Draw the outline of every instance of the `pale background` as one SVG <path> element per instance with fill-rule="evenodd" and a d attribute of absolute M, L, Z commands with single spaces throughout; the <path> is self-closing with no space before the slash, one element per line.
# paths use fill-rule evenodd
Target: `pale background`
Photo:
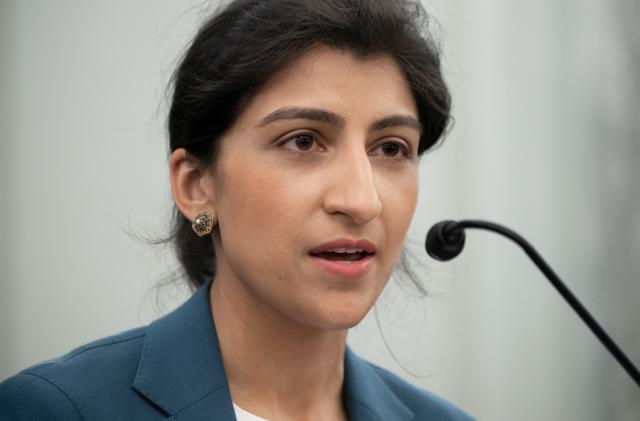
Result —
<path fill-rule="evenodd" d="M 391 350 L 383 344 L 373 312 L 349 337 L 354 349 L 371 360 L 452 401 L 482 420 L 640 420 L 640 391 L 516 246 L 490 233 L 471 232 L 463 255 L 448 265 L 429 260 L 419 247 L 429 226 L 443 218 L 485 218 L 506 224 L 530 239 L 631 358 L 640 364 L 640 168 L 640 39 L 638 2 L 619 0 L 438 0 L 425 3 L 440 24 L 433 26 L 445 49 L 445 74 L 454 94 L 456 125 L 442 148 L 427 157 L 421 169 L 421 198 L 411 233 L 419 258 L 427 267 L 421 274 L 432 295 L 420 301 L 412 290 L 392 285 L 378 305 L 379 323 Z M 175 265 L 168 249 L 148 247 L 130 235 L 163 235 L 171 204 L 167 179 L 164 88 L 179 54 L 209 9 L 199 1 L 0 0 L 0 163 L 2 169 L 0 291 L 0 378 L 101 336 L 144 324 L 178 305 L 187 295 L 178 288 L 152 289 Z"/>

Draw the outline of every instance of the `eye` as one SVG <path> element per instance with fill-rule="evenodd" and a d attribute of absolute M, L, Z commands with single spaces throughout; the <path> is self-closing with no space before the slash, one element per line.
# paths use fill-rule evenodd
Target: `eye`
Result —
<path fill-rule="evenodd" d="M 288 139 L 282 144 L 287 148 L 297 152 L 305 152 L 313 150 L 314 146 L 319 147 L 315 138 L 314 135 L 306 133 L 301 133 L 293 136 Z"/>
<path fill-rule="evenodd" d="M 375 148 L 373 155 L 378 155 L 387 158 L 412 158 L 412 153 L 410 147 L 403 143 L 395 141 L 387 141 L 382 143 Z M 378 154 L 374 152 L 379 151 Z"/>

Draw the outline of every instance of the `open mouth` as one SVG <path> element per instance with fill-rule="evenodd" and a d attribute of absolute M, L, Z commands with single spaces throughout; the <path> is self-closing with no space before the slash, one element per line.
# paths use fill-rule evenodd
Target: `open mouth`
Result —
<path fill-rule="evenodd" d="M 320 249 L 309 253 L 315 263 L 325 270 L 342 277 L 358 278 L 364 275 L 371 269 L 373 262 L 373 256 L 375 253 L 375 248 L 370 246 L 369 251 L 362 248 L 353 248 L 325 247 L 325 250 Z"/>
<path fill-rule="evenodd" d="M 360 261 L 373 254 L 363 250 L 344 251 L 340 250 L 334 251 L 328 251 L 316 253 L 310 253 L 312 256 L 320 258 L 331 261 L 344 262 L 353 262 Z"/>
<path fill-rule="evenodd" d="M 313 262 L 323 269 L 338 276 L 350 278 L 359 278 L 365 275 L 373 267 L 376 248 L 372 241 L 365 239 L 355 240 L 353 239 L 343 238 L 327 242 L 309 251 L 309 254 Z"/>

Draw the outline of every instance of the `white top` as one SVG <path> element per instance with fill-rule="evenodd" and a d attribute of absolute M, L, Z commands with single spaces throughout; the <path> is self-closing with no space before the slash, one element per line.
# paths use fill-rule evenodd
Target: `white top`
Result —
<path fill-rule="evenodd" d="M 233 406 L 235 413 L 237 421 L 269 421 L 246 411 L 238 406 L 233 401 Z"/>

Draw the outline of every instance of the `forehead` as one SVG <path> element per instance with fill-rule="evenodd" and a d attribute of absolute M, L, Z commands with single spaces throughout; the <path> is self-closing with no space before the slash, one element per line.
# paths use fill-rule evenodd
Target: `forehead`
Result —
<path fill-rule="evenodd" d="M 292 106 L 322 108 L 344 115 L 347 119 L 351 116 L 368 117 L 373 119 L 389 114 L 404 114 L 417 116 L 417 109 L 412 92 L 401 68 L 394 59 L 386 55 L 379 55 L 362 58 L 350 52 L 326 47 L 318 47 L 286 66 L 272 77 L 246 105 L 237 120 L 259 120 L 268 113 L 279 108 Z"/>
<path fill-rule="evenodd" d="M 387 79 L 399 84 L 406 83 L 400 67 L 392 57 L 384 54 L 379 54 L 368 56 L 358 56 L 347 50 L 343 50 L 327 47 L 318 47 L 311 50 L 301 57 L 285 66 L 280 72 L 276 73 L 266 85 L 263 90 L 274 89 L 284 84 L 295 83 L 295 81 L 316 81 L 318 85 L 327 85 L 354 82 L 356 78 L 377 79 Z"/>

